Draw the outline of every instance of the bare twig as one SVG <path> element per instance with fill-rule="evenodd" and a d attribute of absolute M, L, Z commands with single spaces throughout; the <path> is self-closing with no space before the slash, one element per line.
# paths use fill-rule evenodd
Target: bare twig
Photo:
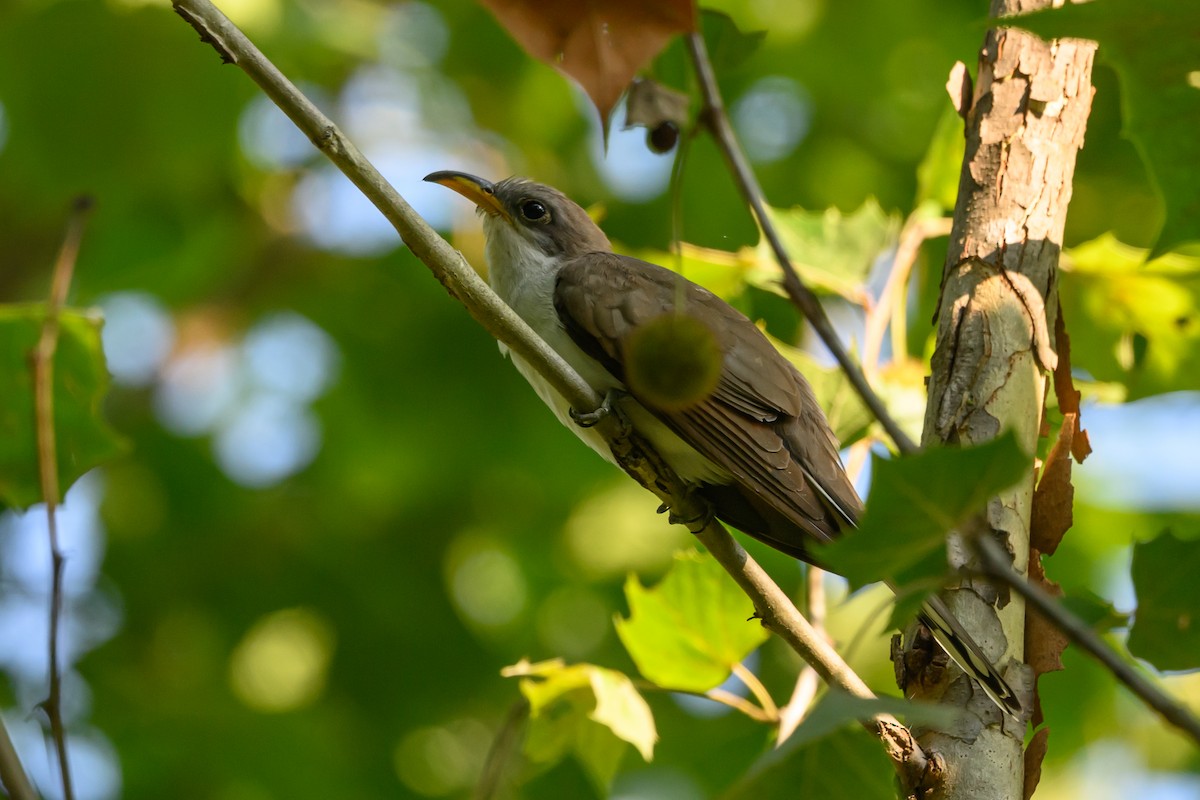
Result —
<path fill-rule="evenodd" d="M 767 210 L 762 190 L 737 140 L 729 121 L 702 35 L 696 31 L 686 35 L 685 39 L 701 89 L 705 105 L 703 118 L 711 131 L 783 272 L 783 286 L 789 297 L 813 327 L 846 374 L 853 387 L 902 453 L 915 452 L 918 448 L 889 414 L 882 401 L 869 385 L 860 367 L 856 364 L 840 341 L 833 326 L 817 298 L 798 276 Z"/>
<path fill-rule="evenodd" d="M 733 666 L 732 672 L 745 685 L 758 701 L 762 709 L 770 719 L 777 719 L 779 710 L 769 692 L 755 674 L 743 664 L 738 663 Z"/>
<path fill-rule="evenodd" d="M 818 688 L 818 677 L 814 669 L 806 664 L 799 672 L 791 697 L 787 703 L 780 711 L 779 729 L 776 741 L 776 747 L 782 745 L 796 729 L 807 714 L 816 696 Z M 807 570 L 806 579 L 807 606 L 806 612 L 816 631 L 823 636 L 827 636 L 824 627 L 827 606 L 824 579 L 825 571 L 818 567 L 810 565 Z"/>
<path fill-rule="evenodd" d="M 391 222 L 410 249 L 491 334 L 533 365 L 575 408 L 594 409 L 601 403 L 596 393 L 506 305 L 469 266 L 394 190 L 367 159 L 209 0 L 174 0 L 174 7 L 226 61 L 238 65 Z M 644 442 L 622 430 L 617 415 L 606 415 L 595 428 L 606 437 L 617 459 L 631 476 L 666 502 L 680 519 L 706 519 L 703 529 L 693 532 L 748 595 L 764 625 L 781 637 L 828 681 L 859 697 L 872 697 L 872 692 L 798 612 L 790 599 L 745 552 Z M 881 738 L 905 786 L 915 786 L 926 776 L 930 761 L 910 733 L 890 715 L 881 715 L 867 725 Z"/>
<path fill-rule="evenodd" d="M 949 218 L 922 218 L 919 209 L 909 216 L 901 233 L 890 273 L 877 302 L 866 317 L 861 361 L 865 372 L 869 374 L 876 369 L 882 348 L 882 342 L 890 319 L 897 322 L 893 327 L 893 360 L 904 351 L 903 332 L 905 328 L 905 291 L 911 271 L 921 246 L 927 239 L 949 234 L 953 221 Z"/>
<path fill-rule="evenodd" d="M 49 660 L 49 697 L 41 704 L 48 716 L 59 763 L 64 797 L 72 800 L 73 794 L 61 704 L 61 677 L 58 652 L 59 627 L 62 608 L 62 579 L 65 560 L 59 545 L 56 521 L 57 506 L 61 501 L 58 470 L 53 398 L 53 362 L 59 335 L 59 319 L 70 285 L 88 212 L 93 204 L 91 198 L 81 197 L 75 201 L 64 239 L 53 272 L 51 289 L 40 337 L 33 356 L 35 418 L 39 475 L 42 495 L 46 508 L 49 542 L 52 561 L 52 585 L 48 640 Z"/>
<path fill-rule="evenodd" d="M 1190 736 L 1196 743 L 1200 745 L 1200 720 L 1189 711 L 1186 706 L 1170 697 L 1105 643 L 1095 631 L 1042 589 L 1015 571 L 995 540 L 986 535 L 973 538 L 980 559 L 989 576 L 1010 586 L 1044 617 L 1049 620 L 1077 645 L 1096 659 L 1130 690 L 1165 720 Z"/>
<path fill-rule="evenodd" d="M 0 787 L 14 800 L 39 800 L 25 772 L 2 717 L 0 715 Z"/>

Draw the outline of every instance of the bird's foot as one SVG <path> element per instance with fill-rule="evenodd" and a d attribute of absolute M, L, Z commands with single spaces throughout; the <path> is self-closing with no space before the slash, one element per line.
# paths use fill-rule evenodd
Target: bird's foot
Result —
<path fill-rule="evenodd" d="M 672 509 L 665 503 L 658 509 L 659 513 L 668 512 L 668 521 L 673 524 L 685 525 L 692 534 L 697 534 L 704 530 L 713 520 L 715 515 L 711 504 L 699 498 L 691 497 L 688 505 L 699 509 L 699 513 L 692 514 L 685 516 Z"/>
<path fill-rule="evenodd" d="M 630 427 L 629 422 L 617 404 L 627 393 L 617 389 L 610 389 L 606 393 L 600 405 L 592 411 L 580 412 L 573 408 L 569 408 L 569 413 L 573 421 L 581 427 L 588 428 L 593 427 L 606 417 L 612 415 L 620 422 L 622 429 L 628 431 Z"/>

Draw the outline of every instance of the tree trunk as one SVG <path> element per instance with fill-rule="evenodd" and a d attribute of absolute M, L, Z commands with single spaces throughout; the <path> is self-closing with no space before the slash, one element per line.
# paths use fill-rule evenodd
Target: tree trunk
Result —
<path fill-rule="evenodd" d="M 1045 41 L 1022 31 L 1001 28 L 988 31 L 981 51 L 976 88 L 962 92 L 967 143 L 943 284 L 923 443 L 980 443 L 1012 429 L 1026 452 L 1035 453 L 1047 380 L 1044 374 L 1056 364 L 1052 333 L 1057 305 L 1057 268 L 1077 151 L 1081 147 L 1093 92 L 1090 80 L 1094 43 L 1076 40 Z M 918 737 L 925 748 L 942 754 L 946 767 L 943 798 L 1021 798 L 1023 793 L 1023 740 L 1026 723 L 1006 717 L 952 665 L 941 677 L 926 675 L 922 693 L 965 709 L 969 721 L 952 730 L 927 730 Z M 1023 662 L 1025 614 L 1023 601 L 980 581 L 964 581 L 946 600 L 1021 695 L 1028 714 L 1033 703 L 1030 672 Z M 1026 572 L 1029 549 L 1029 526 L 1034 474 L 1031 455 L 1031 471 L 1018 486 L 989 502 L 986 520 L 991 531 L 1012 555 L 1015 569 Z M 1049 0 L 994 0 L 992 14 L 999 15 L 1050 5 Z M 969 564 L 971 555 L 951 541 L 951 560 L 957 565 Z"/>

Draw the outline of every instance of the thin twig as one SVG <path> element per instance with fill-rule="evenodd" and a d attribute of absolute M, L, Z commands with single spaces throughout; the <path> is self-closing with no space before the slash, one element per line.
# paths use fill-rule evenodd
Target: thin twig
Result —
<path fill-rule="evenodd" d="M 29 780 L 15 748 L 1 714 L 0 716 L 0 785 L 12 800 L 38 800 L 38 797 Z"/>
<path fill-rule="evenodd" d="M 1095 631 L 1042 589 L 1012 569 L 1010 560 L 1006 559 L 998 543 L 985 535 L 973 539 L 982 564 L 990 576 L 1010 586 L 1043 616 L 1050 621 L 1083 650 L 1091 655 L 1137 696 L 1165 720 L 1189 735 L 1196 743 L 1200 745 L 1200 720 L 1183 705 L 1169 696 L 1107 645 Z"/>
<path fill-rule="evenodd" d="M 816 696 L 818 688 L 818 677 L 814 669 L 806 664 L 801 670 L 796 680 L 791 698 L 780 711 L 779 731 L 776 740 L 776 747 L 782 745 L 794 732 L 809 711 Z M 824 627 L 827 606 L 824 579 L 825 571 L 818 567 L 810 565 L 807 570 L 806 579 L 807 608 L 806 613 L 814 628 L 820 635 L 828 637 Z"/>
<path fill-rule="evenodd" d="M 783 272 L 783 286 L 792 302 L 811 324 L 846 374 L 850 382 L 874 416 L 878 419 L 901 453 L 915 452 L 918 448 L 889 414 L 882 401 L 869 385 L 861 369 L 853 360 L 839 339 L 833 326 L 817 298 L 798 276 L 767 210 L 763 193 L 730 124 L 703 38 L 699 32 L 686 34 L 685 39 L 701 89 L 705 106 L 702 116 L 712 133 Z"/>
<path fill-rule="evenodd" d="M 502 301 L 469 266 L 397 193 L 364 156 L 209 0 L 174 0 L 174 8 L 226 61 L 238 65 L 391 222 L 409 248 L 492 335 L 530 363 L 576 409 L 594 409 L 600 404 L 600 397 Z M 667 503 L 678 519 L 705 519 L 704 527 L 693 532 L 748 595 L 764 625 L 781 637 L 825 678 L 858 697 L 874 697 L 866 685 L 804 619 L 786 595 L 648 446 L 623 428 L 617 415 L 609 414 L 594 429 L 604 435 L 618 461 L 629 474 Z M 866 725 L 880 737 L 905 786 L 916 786 L 925 775 L 930 761 L 910 733 L 890 715 L 880 715 Z"/>
<path fill-rule="evenodd" d="M 733 665 L 732 673 L 744 684 L 755 697 L 768 718 L 773 720 L 778 718 L 779 709 L 767 689 L 753 672 L 741 662 Z"/>
<path fill-rule="evenodd" d="M 62 603 L 62 580 L 65 561 L 59 542 L 56 523 L 57 507 L 61 500 L 59 483 L 53 397 L 53 362 L 58 343 L 60 314 L 66 300 L 72 278 L 87 215 L 92 205 L 91 198 L 82 197 L 75 200 L 62 246 L 54 267 L 51 288 L 39 341 L 33 356 L 35 418 L 39 475 L 42 497 L 46 507 L 49 542 L 52 562 L 52 585 L 48 639 L 49 663 L 49 697 L 41 704 L 48 716 L 59 763 L 64 799 L 74 798 L 69 766 L 65 728 L 62 717 L 61 686 L 58 645 Z"/>
<path fill-rule="evenodd" d="M 504 784 L 504 778 L 519 751 L 519 747 L 531 710 L 529 702 L 523 697 L 511 707 L 493 741 L 486 756 L 481 775 L 472 796 L 474 800 L 491 800 L 499 795 Z"/>
<path fill-rule="evenodd" d="M 905 320 L 905 291 L 911 271 L 921 246 L 927 239 L 949 234 L 953 221 L 949 218 L 923 218 L 919 209 L 909 216 L 901 232 L 890 272 L 876 304 L 866 316 L 861 360 L 865 372 L 872 373 L 877 367 L 882 347 L 882 342 L 890 320 Z M 904 351 L 902 343 L 896 341 L 904 329 L 902 323 L 893 339 L 893 360 Z"/>
<path fill-rule="evenodd" d="M 707 691 L 696 691 L 664 687 L 646 680 L 638 679 L 633 682 L 639 690 L 680 694 L 706 699 L 719 703 L 735 710 L 756 721 L 764 723 L 775 723 L 775 717 L 767 713 L 764 709 L 745 698 L 731 692 L 718 687 Z"/>

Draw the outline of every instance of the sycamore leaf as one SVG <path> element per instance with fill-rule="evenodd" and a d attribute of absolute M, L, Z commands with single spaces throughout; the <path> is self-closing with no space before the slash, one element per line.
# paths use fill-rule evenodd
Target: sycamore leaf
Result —
<path fill-rule="evenodd" d="M 1200 67 L 1200 49 L 1195 38 L 1200 28 L 1200 3 L 1174 0 L 1107 0 L 1082 4 L 1070 4 L 1010 21 L 1046 37 L 1084 37 L 1099 42 L 1097 57 L 1113 67 L 1120 82 L 1124 133 L 1134 142 L 1166 207 L 1165 221 L 1152 252 L 1157 255 L 1188 241 L 1200 241 L 1200 183 L 1189 166 L 1200 162 L 1200 92 L 1195 83 Z"/>
<path fill-rule="evenodd" d="M 631 617 L 616 619 L 617 633 L 642 674 L 650 681 L 667 688 L 703 692 L 722 683 L 736 665 L 769 637 L 765 629 L 755 621 L 747 621 L 754 608 L 711 556 L 690 551 L 677 554 L 674 566 L 656 587 L 647 590 L 632 574 L 627 581 L 625 590 Z"/>
<path fill-rule="evenodd" d="M 521 677 L 520 689 L 530 706 L 529 724 L 524 743 L 524 754 L 534 763 L 553 764 L 571 752 L 581 763 L 601 794 L 606 794 L 620 760 L 631 743 L 647 762 L 651 760 L 657 735 L 651 710 L 628 677 L 619 672 L 589 664 L 566 665 L 559 658 L 532 664 L 525 660 L 502 671 L 506 677 Z"/>
<path fill-rule="evenodd" d="M 834 207 L 814 213 L 800 208 L 769 210 L 793 264 L 802 279 L 815 290 L 838 294 L 860 304 L 866 295 L 864 285 L 871 268 L 880 254 L 895 244 L 900 225 L 899 217 L 883 211 L 873 198 L 867 200 L 859 210 L 846 215 Z M 773 291 L 780 291 L 781 271 L 767 242 L 763 240 L 757 245 L 758 265 L 746 276 L 750 282 Z"/>
<path fill-rule="evenodd" d="M 638 71 L 648 64 L 674 35 L 695 30 L 695 4 L 690 0 L 660 0 L 650 3 L 639 0 L 575 0 L 571 2 L 538 2 L 534 0 L 481 0 L 513 38 L 531 55 L 563 72 L 580 83 L 606 121 L 617 102 Z"/>
<path fill-rule="evenodd" d="M 1171 391 L 1200 389 L 1200 258 L 1173 253 L 1145 263 L 1147 251 L 1122 244 L 1107 233 L 1097 239 L 1065 250 L 1064 269 L 1060 271 L 1060 295 L 1065 317 L 1071 329 L 1073 363 L 1096 380 L 1124 384 L 1129 400 Z"/>
<path fill-rule="evenodd" d="M 60 489 L 63 494 L 85 472 L 124 451 L 124 441 L 113 431 L 103 417 L 101 406 L 109 382 L 100 340 L 100 321 L 96 315 L 68 308 L 60 315 L 60 332 L 54 364 L 54 413 Z M 34 383 L 31 356 L 39 340 L 45 315 L 44 304 L 0 305 L 0 504 L 22 509 L 42 500 L 39 480 L 34 407 Z"/>
<path fill-rule="evenodd" d="M 820 557 L 855 586 L 888 578 L 902 584 L 939 576 L 948 570 L 945 552 L 947 534 L 967 522 L 985 507 L 990 498 L 1019 481 L 1033 465 L 1010 432 L 994 440 L 974 447 L 938 447 L 912 455 L 886 459 L 873 457 L 871 489 L 860 528 L 820 550 Z"/>
<path fill-rule="evenodd" d="M 1138 604 L 1128 642 L 1129 652 L 1162 670 L 1188 670 L 1200 668 L 1200 591 L 1195 576 L 1200 573 L 1200 538 L 1180 539 L 1168 530 L 1151 541 L 1134 544 L 1132 573 Z"/>

